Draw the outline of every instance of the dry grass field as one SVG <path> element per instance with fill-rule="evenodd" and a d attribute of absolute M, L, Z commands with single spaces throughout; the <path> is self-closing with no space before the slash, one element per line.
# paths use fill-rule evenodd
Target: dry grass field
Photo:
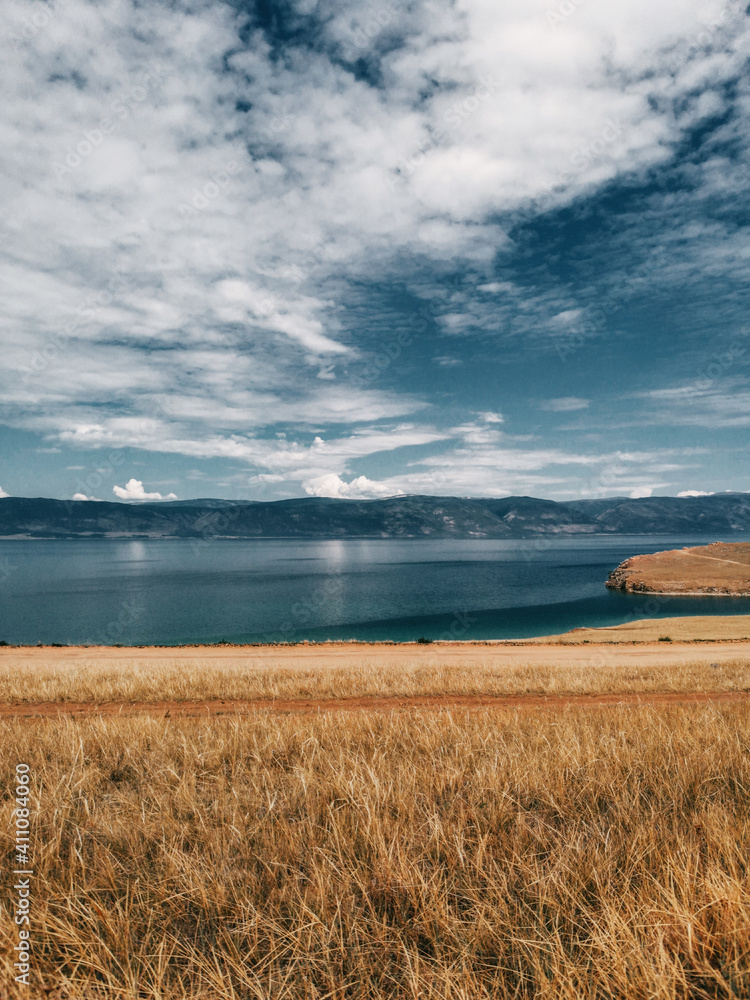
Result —
<path fill-rule="evenodd" d="M 13 985 L 11 952 L 16 930 L 5 907 L 0 918 L 0 977 L 7 997 L 233 1000 L 424 998 L 555 998 L 597 1000 L 691 1000 L 750 997 L 750 718 L 745 708 L 698 706 L 658 710 L 625 708 L 556 712 L 423 712 L 339 714 L 300 717 L 263 714 L 243 720 L 90 719 L 80 722 L 6 722 L 0 725 L 0 751 L 8 775 L 17 760 L 30 764 L 33 794 L 33 986 Z M 6 858 L 12 850 L 8 821 L 0 834 Z M 9 780 L 3 813 L 11 814 Z"/>
<path fill-rule="evenodd" d="M 31 718 L 0 717 L 0 758 L 5 763 L 0 848 L 8 861 L 0 916 L 0 1000 L 469 1000 L 504 998 L 563 1000 L 709 1000 L 750 997 L 750 704 L 719 701 L 750 691 L 750 649 L 724 632 L 719 641 L 622 643 L 452 644 L 407 647 L 346 645 L 248 648 L 136 649 L 0 649 L 0 710 L 29 711 Z M 14 765 L 31 767 L 32 986 L 14 984 L 13 947 L 18 940 L 12 907 Z M 164 705 L 255 698 L 241 713 L 219 718 L 165 717 Z M 563 696 L 597 695 L 623 704 L 572 706 Z M 107 717 L 97 706 L 123 707 L 136 699 L 135 716 Z M 61 715 L 76 700 L 89 708 L 79 719 Z M 703 704 L 664 705 L 669 696 L 707 699 Z M 476 697 L 472 711 L 458 706 L 460 698 Z M 276 698 L 296 701 L 279 714 Z"/>

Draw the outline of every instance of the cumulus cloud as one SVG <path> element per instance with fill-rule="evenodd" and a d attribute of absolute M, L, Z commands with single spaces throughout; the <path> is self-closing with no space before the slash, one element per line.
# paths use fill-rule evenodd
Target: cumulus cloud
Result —
<path fill-rule="evenodd" d="M 113 486 L 113 491 L 118 498 L 122 500 L 133 501 L 147 501 L 177 500 L 176 494 L 172 493 L 165 496 L 158 492 L 146 492 L 142 482 L 131 477 L 124 488 L 118 485 Z"/>
<path fill-rule="evenodd" d="M 1 486 L 0 489 L 0 498 L 7 498 L 9 495 Z"/>
<path fill-rule="evenodd" d="M 704 496 L 715 495 L 715 493 L 711 491 L 688 490 L 684 491 L 678 492 L 677 497 L 700 497 Z"/>
<path fill-rule="evenodd" d="M 638 487 L 630 491 L 629 496 L 630 499 L 644 498 L 648 498 L 653 495 L 654 487 Z"/>
<path fill-rule="evenodd" d="M 304 482 L 303 487 L 308 495 L 318 497 L 354 499 L 368 499 L 379 498 L 396 495 L 402 495 L 402 491 L 395 489 L 391 486 L 370 480 L 364 476 L 360 476 L 347 483 L 334 473 L 329 473 Z"/>

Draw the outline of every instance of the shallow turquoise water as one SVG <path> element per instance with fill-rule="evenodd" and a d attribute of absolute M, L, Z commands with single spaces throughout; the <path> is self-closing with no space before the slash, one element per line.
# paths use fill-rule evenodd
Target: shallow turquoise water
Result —
<path fill-rule="evenodd" d="M 573 627 L 614 625 L 636 618 L 699 614 L 749 614 L 750 598 L 638 597 L 607 591 L 603 584 L 610 570 L 630 555 L 716 540 L 692 536 L 609 536 L 592 538 L 503 541 L 472 540 L 372 540 L 320 541 L 256 540 L 71 540 L 0 541 L 0 640 L 13 643 L 175 644 L 197 642 L 258 642 L 339 639 L 412 641 L 417 638 L 521 638 L 564 631 Z"/>

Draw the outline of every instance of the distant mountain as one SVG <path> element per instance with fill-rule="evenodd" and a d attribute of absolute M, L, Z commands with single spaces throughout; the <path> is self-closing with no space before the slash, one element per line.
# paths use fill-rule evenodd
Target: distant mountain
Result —
<path fill-rule="evenodd" d="M 651 534 L 682 533 L 720 535 L 750 531 L 750 494 L 728 493 L 702 497 L 616 498 L 559 502 L 529 497 L 509 497 L 498 499 L 473 499 L 453 497 L 408 496 L 377 500 L 350 500 L 307 498 L 268 502 L 207 499 L 166 502 L 124 503 L 8 497 L 0 499 L 0 537 L 53 538 L 80 537 L 198 538 L 219 537 L 258 538 L 516 538 L 555 535 L 603 534 Z"/>

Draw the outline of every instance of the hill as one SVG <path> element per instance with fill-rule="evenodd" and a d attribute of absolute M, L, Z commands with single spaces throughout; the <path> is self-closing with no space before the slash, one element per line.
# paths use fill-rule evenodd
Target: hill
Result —
<path fill-rule="evenodd" d="M 33 538 L 99 537 L 207 538 L 212 537 L 260 538 L 523 538 L 552 535 L 697 533 L 715 536 L 750 531 L 750 494 L 726 493 L 703 497 L 616 498 L 560 502 L 529 497 L 477 499 L 453 497 L 405 496 L 376 500 L 344 500 L 312 497 L 268 502 L 204 499 L 168 502 L 125 503 L 9 497 L 0 499 L 0 537 Z"/>

